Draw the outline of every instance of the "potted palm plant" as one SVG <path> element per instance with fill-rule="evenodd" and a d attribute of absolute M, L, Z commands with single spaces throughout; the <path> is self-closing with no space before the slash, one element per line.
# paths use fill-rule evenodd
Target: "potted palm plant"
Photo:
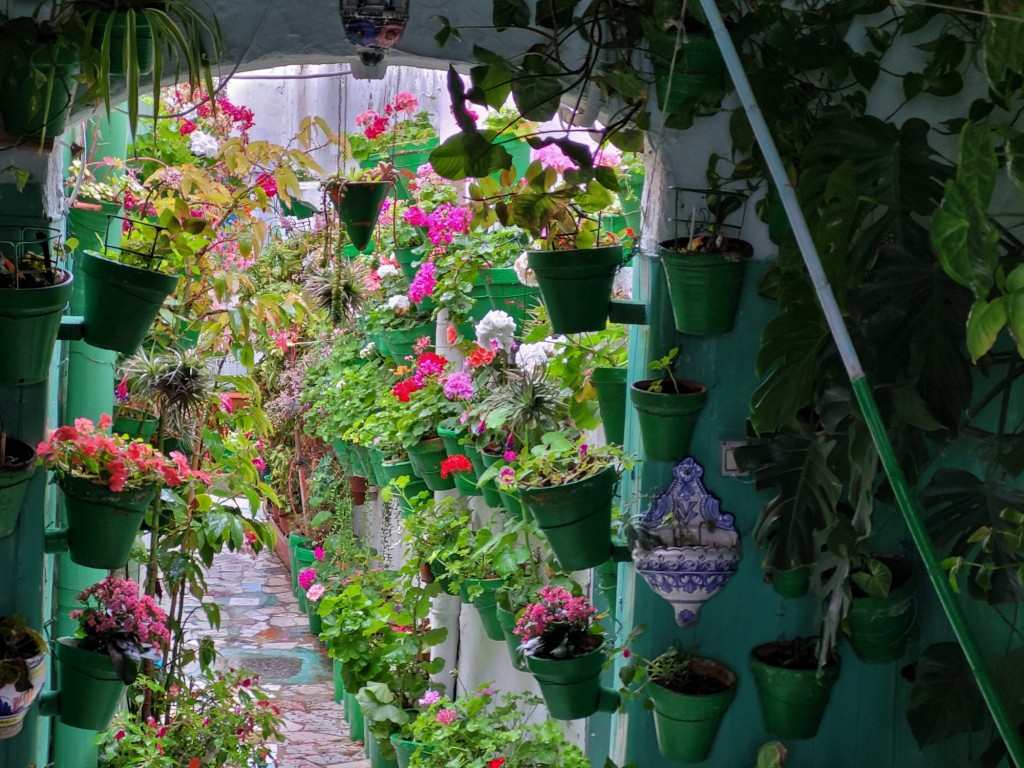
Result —
<path fill-rule="evenodd" d="M 221 52 L 220 28 L 211 8 L 200 9 L 190 0 L 74 0 L 72 7 L 84 26 L 85 38 L 83 53 L 86 74 L 94 96 L 104 101 L 109 113 L 111 92 L 116 89 L 118 79 L 125 83 L 130 130 L 135 135 L 138 120 L 141 76 L 152 71 L 154 104 L 159 104 L 159 95 L 166 56 L 176 62 L 179 71 L 186 71 L 188 83 L 205 83 L 208 94 L 215 93 L 211 68 Z"/>
<path fill-rule="evenodd" d="M 10 738 L 21 732 L 24 720 L 29 708 L 41 690 L 46 678 L 46 663 L 47 644 L 42 636 L 28 625 L 24 618 L 19 616 L 0 616 L 0 740 Z"/>

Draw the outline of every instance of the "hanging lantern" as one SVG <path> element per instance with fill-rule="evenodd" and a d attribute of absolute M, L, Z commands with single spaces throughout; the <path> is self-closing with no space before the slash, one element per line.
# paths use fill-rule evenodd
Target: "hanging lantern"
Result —
<path fill-rule="evenodd" d="M 362 64 L 373 67 L 380 64 L 387 52 L 402 36 L 408 17 L 408 8 L 409 0 L 340 0 L 340 11 L 347 39 L 356 46 L 357 53 Z"/>

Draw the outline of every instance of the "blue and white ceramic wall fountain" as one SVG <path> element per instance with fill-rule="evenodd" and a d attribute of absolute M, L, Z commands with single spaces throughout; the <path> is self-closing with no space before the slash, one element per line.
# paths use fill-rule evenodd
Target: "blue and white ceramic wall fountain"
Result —
<path fill-rule="evenodd" d="M 651 548 L 634 547 L 632 554 L 636 570 L 655 592 L 672 604 L 678 624 L 685 627 L 695 625 L 700 607 L 721 589 L 736 571 L 740 557 L 739 536 L 733 515 L 722 513 L 719 500 L 706 489 L 702 481 L 704 470 L 691 456 L 676 464 L 673 473 L 673 480 L 636 522 L 659 544 Z"/>

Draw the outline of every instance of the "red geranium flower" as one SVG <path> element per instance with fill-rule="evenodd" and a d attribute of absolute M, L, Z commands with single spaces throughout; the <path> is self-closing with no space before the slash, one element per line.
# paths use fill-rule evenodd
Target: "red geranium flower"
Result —
<path fill-rule="evenodd" d="M 468 471 L 472 471 L 472 465 L 469 459 L 464 455 L 460 454 L 456 454 L 448 457 L 441 462 L 441 478 L 446 479 L 455 472 Z"/>
<path fill-rule="evenodd" d="M 493 759 L 488 762 L 488 768 L 502 768 L 506 761 L 506 758 L 502 757 L 498 757 Z"/>

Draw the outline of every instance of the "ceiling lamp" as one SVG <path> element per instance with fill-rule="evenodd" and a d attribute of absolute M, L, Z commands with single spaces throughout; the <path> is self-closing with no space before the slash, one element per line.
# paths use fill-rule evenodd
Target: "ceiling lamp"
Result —
<path fill-rule="evenodd" d="M 408 8 L 409 0 L 340 0 L 340 11 L 347 39 L 356 47 L 361 64 L 372 67 L 379 65 L 388 51 L 402 36 L 408 17 Z"/>

